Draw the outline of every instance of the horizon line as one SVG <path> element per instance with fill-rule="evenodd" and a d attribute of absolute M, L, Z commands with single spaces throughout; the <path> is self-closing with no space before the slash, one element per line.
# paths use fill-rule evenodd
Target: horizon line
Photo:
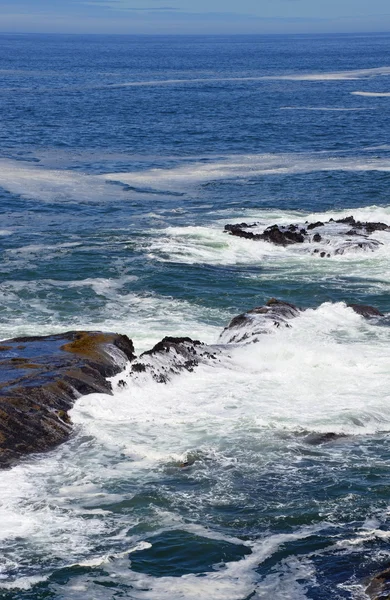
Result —
<path fill-rule="evenodd" d="M 388 31 L 352 31 L 340 32 L 336 31 L 322 32 L 277 32 L 271 33 L 267 32 L 251 33 L 204 33 L 122 33 L 72 32 L 51 32 L 11 31 L 0 31 L 0 35 L 42 35 L 61 36 L 65 35 L 82 36 L 103 36 L 138 37 L 227 37 L 225 36 L 233 37 L 235 36 L 239 37 L 274 36 L 305 36 L 344 35 L 348 36 L 359 35 L 390 35 L 390 30 Z"/>

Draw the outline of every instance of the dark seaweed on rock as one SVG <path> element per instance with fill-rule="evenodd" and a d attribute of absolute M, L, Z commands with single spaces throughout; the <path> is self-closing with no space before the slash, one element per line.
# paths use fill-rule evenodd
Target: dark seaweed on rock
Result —
<path fill-rule="evenodd" d="M 0 467 L 9 466 L 20 457 L 30 453 L 47 450 L 66 440 L 71 433 L 71 424 L 68 413 L 77 398 L 83 395 L 95 392 L 111 393 L 111 385 L 106 378 L 121 372 L 128 360 L 135 359 L 133 344 L 126 336 L 111 333 L 91 332 L 69 332 L 64 334 L 40 337 L 25 337 L 4 341 L 0 351 Z"/>

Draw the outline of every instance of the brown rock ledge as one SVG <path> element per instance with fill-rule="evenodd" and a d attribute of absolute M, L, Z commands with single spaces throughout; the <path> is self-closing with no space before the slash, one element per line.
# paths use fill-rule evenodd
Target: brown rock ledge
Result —
<path fill-rule="evenodd" d="M 0 348 L 0 468 L 9 467 L 24 455 L 51 449 L 68 438 L 71 432 L 71 423 L 68 413 L 79 396 L 97 392 L 111 393 L 111 385 L 106 378 L 119 373 L 128 361 L 135 359 L 133 344 L 127 336 L 111 333 L 75 331 L 57 335 L 37 337 L 21 337 L 2 342 Z"/>

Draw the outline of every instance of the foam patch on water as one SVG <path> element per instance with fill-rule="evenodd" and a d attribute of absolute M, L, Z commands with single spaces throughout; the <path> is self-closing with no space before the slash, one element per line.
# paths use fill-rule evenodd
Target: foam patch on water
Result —
<path fill-rule="evenodd" d="M 308 586 L 317 586 L 316 575 L 316 570 L 312 562 L 306 558 L 292 557 L 283 561 L 278 567 L 278 571 L 268 575 L 264 579 L 257 587 L 255 595 L 253 596 L 254 600 L 266 600 L 272 597 L 283 600 L 307 600 L 311 597 L 306 594 Z"/>
<path fill-rule="evenodd" d="M 184 193 L 191 187 L 222 180 L 237 180 L 274 175 L 290 175 L 317 172 L 339 171 L 354 172 L 381 171 L 386 172 L 390 171 L 390 160 L 385 158 L 371 158 L 356 156 L 352 158 L 323 153 L 288 153 L 284 154 L 242 155 L 225 156 L 219 159 L 211 158 L 207 161 L 195 162 L 167 169 L 157 168 L 137 172 L 123 173 L 108 173 L 99 177 L 140 188 L 167 190 Z"/>
<path fill-rule="evenodd" d="M 1 574 L 0 577 L 0 589 L 7 590 L 22 590 L 26 591 L 32 589 L 36 585 L 43 582 L 47 581 L 48 577 L 35 576 L 27 577 L 23 577 L 19 578 L 12 582 L 1 582 Z"/>
<path fill-rule="evenodd" d="M 136 192 L 124 191 L 119 188 L 108 185 L 99 177 L 82 173 L 75 171 L 43 168 L 24 161 L 17 161 L 0 159 L 0 187 L 13 193 L 28 198 L 38 199 L 45 202 L 67 202 L 71 201 L 93 203 L 121 198 L 125 199 L 136 195 Z"/>
<path fill-rule="evenodd" d="M 358 91 L 354 91 L 356 92 L 351 92 L 352 95 L 367 97 L 390 97 L 390 92 L 372 92 Z"/>
<path fill-rule="evenodd" d="M 287 81 L 305 81 L 309 82 L 332 81 L 355 80 L 368 77 L 386 76 L 390 75 L 390 67 L 385 66 L 376 68 L 339 71 L 331 72 L 293 73 L 287 74 L 235 77 L 220 77 L 198 78 L 176 79 L 133 81 L 112 84 L 106 87 L 117 88 L 125 87 L 160 86 L 187 84 L 208 84 L 226 82 L 241 82 L 272 81 L 276 80 Z"/>
<path fill-rule="evenodd" d="M 373 109 L 366 107 L 316 107 L 294 106 L 287 106 L 283 107 L 280 107 L 280 110 L 304 111 L 325 112 L 357 112 L 371 110 Z M 356 95 L 360 95 L 357 92 Z"/>
<path fill-rule="evenodd" d="M 311 534 L 314 528 L 306 528 L 294 534 L 275 535 L 263 540 L 251 544 L 252 553 L 243 559 L 216 566 L 214 571 L 203 573 L 201 577 L 197 574 L 190 574 L 179 577 L 156 577 L 131 571 L 126 563 L 118 563 L 105 566 L 108 572 L 120 585 L 131 588 L 131 597 L 135 599 L 161 600 L 165 599 L 174 600 L 189 600 L 193 598 L 207 598 L 211 600 L 239 600 L 252 594 L 256 591 L 261 594 L 262 584 L 258 583 L 259 578 L 256 572 L 256 567 L 276 552 L 281 545 L 303 539 Z M 75 600 L 82 597 L 81 593 L 86 591 L 87 586 L 81 582 L 78 590 L 80 594 L 72 595 Z M 301 567 L 300 571 L 301 577 L 303 569 Z"/>
<path fill-rule="evenodd" d="M 360 156 L 348 157 L 331 153 L 284 153 L 282 154 L 267 154 L 229 155 L 218 157 L 209 157 L 205 160 L 189 159 L 175 167 L 146 169 L 118 173 L 112 172 L 99 175 L 90 175 L 73 170 L 50 169 L 24 161 L 0 160 L 0 187 L 16 194 L 46 202 L 67 202 L 72 201 L 92 203 L 122 199 L 139 198 L 140 191 L 143 199 L 153 198 L 153 194 L 185 194 L 195 186 L 207 185 L 211 182 L 225 180 L 242 180 L 273 175 L 291 175 L 318 172 L 344 171 L 349 172 L 390 171 L 390 159 L 374 157 L 369 158 Z M 108 185 L 114 183 L 119 185 Z"/>

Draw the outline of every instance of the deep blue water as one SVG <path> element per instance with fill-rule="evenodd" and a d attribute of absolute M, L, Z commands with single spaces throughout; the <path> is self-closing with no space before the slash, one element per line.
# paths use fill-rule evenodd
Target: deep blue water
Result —
<path fill-rule="evenodd" d="M 31 458 L 2 476 L 0 492 L 0 598 L 26 600 L 95 598 L 241 600 L 265 598 L 327 600 L 364 597 L 365 580 L 389 563 L 390 454 L 389 329 L 362 320 L 343 303 L 362 302 L 390 312 L 390 240 L 381 232 L 382 247 L 375 253 L 352 253 L 324 261 L 308 253 L 234 238 L 222 233 L 225 222 L 260 221 L 265 225 L 353 215 L 365 220 L 390 222 L 389 180 L 390 35 L 183 37 L 0 35 L 0 247 L 0 327 L 2 339 L 21 334 L 46 334 L 77 328 L 113 330 L 130 335 L 140 352 L 168 334 L 189 335 L 212 343 L 232 316 L 277 297 L 311 309 L 292 327 L 239 352 L 221 372 L 186 375 L 166 387 L 150 384 L 104 397 L 97 395 L 79 400 L 74 410 L 75 434 L 71 441 L 47 455 Z M 346 432 L 346 439 L 315 447 L 303 442 L 308 432 Z M 187 470 L 178 467 L 188 455 L 196 460 Z"/>

